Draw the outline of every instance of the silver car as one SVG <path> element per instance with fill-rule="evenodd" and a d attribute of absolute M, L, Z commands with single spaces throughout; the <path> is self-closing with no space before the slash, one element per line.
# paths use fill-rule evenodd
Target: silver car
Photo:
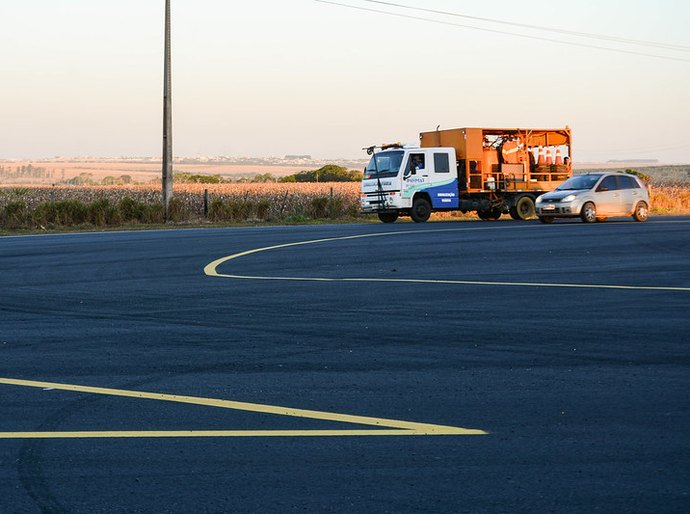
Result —
<path fill-rule="evenodd" d="M 536 203 L 536 212 L 539 219 L 542 223 L 552 223 L 554 219 L 580 217 L 584 223 L 591 223 L 597 221 L 604 221 L 607 217 L 618 216 L 631 216 L 637 221 L 643 222 L 647 220 L 650 207 L 649 193 L 645 184 L 637 177 L 631 174 L 615 172 L 606 172 L 573 176 L 567 180 L 556 189 L 537 198 Z"/>

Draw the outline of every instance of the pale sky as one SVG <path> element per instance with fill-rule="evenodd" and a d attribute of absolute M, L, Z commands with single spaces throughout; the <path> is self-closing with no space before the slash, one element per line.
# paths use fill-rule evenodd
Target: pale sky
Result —
<path fill-rule="evenodd" d="M 599 161 L 628 158 L 655 158 L 668 163 L 690 163 L 690 3 L 686 0 L 473 1 L 451 0 L 399 0 L 394 3 L 491 19 L 684 46 L 686 50 L 618 43 L 397 8 L 360 0 L 333 0 L 340 3 L 462 25 L 668 57 L 674 60 L 562 44 L 335 6 L 308 0 L 173 0 L 173 130 L 175 155 L 280 156 L 297 153 L 322 158 L 364 158 L 361 147 L 395 141 L 416 143 L 419 131 L 459 127 L 573 127 L 575 161 Z M 56 156 L 159 156 L 161 151 L 164 0 L 0 0 L 0 158 L 42 158 Z"/>

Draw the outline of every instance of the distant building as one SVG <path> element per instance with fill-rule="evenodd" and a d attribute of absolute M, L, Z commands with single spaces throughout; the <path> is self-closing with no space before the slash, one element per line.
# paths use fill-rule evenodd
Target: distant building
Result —
<path fill-rule="evenodd" d="M 312 159 L 311 155 L 286 155 L 284 159 L 287 160 L 310 160 Z"/>

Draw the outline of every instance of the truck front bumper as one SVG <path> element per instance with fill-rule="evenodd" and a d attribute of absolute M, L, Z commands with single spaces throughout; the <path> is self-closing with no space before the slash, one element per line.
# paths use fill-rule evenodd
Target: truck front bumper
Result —
<path fill-rule="evenodd" d="M 360 206 L 363 213 L 397 212 L 405 208 L 410 208 L 402 205 L 403 203 L 402 198 L 399 192 L 386 192 L 384 193 L 362 193 Z"/>

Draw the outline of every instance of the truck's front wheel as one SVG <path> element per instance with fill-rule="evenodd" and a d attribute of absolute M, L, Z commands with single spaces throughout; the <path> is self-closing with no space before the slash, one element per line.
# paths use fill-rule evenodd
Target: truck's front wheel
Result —
<path fill-rule="evenodd" d="M 419 223 L 426 222 L 429 218 L 431 214 L 431 205 L 427 199 L 422 197 L 418 197 L 414 200 L 410 214 L 411 217 L 414 222 Z"/>

